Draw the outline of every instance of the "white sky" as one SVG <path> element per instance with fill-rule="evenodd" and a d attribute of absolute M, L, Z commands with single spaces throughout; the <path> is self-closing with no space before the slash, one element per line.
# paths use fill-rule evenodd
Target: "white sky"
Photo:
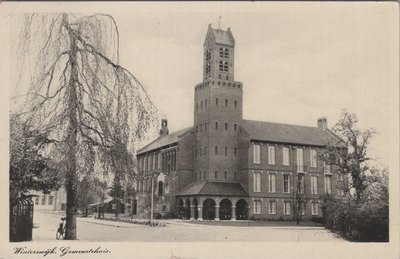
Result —
<path fill-rule="evenodd" d="M 194 86 L 202 80 L 203 45 L 208 24 L 218 27 L 218 17 L 222 16 L 221 28 L 225 30 L 230 27 L 236 40 L 235 59 L 235 80 L 243 82 L 244 100 L 243 112 L 246 119 L 315 126 L 319 117 L 328 116 L 328 126 L 333 126 L 344 108 L 357 114 L 362 128 L 374 127 L 379 133 L 372 141 L 370 154 L 386 166 L 392 167 L 398 160 L 396 156 L 398 149 L 398 97 L 399 69 L 398 13 L 394 3 L 294 3 L 290 2 L 250 3 L 205 2 L 200 3 L 142 3 L 119 4 L 112 8 L 102 8 L 100 3 L 87 12 L 104 12 L 112 15 L 118 24 L 120 35 L 120 63 L 134 74 L 147 88 L 152 100 L 168 119 L 170 132 L 193 125 L 193 108 Z M 80 10 L 77 3 L 68 9 L 75 11 Z M 42 7 L 38 3 L 35 9 Z"/>
<path fill-rule="evenodd" d="M 221 29 L 230 27 L 236 40 L 235 61 L 235 79 L 244 83 L 244 118 L 292 124 L 316 126 L 318 116 L 327 116 L 329 126 L 333 126 L 344 108 L 357 114 L 362 128 L 373 127 L 380 133 L 372 140 L 371 155 L 379 159 L 385 166 L 389 165 L 392 153 L 393 141 L 398 139 L 398 25 L 396 8 L 383 4 L 347 3 L 343 4 L 309 3 L 266 3 L 250 4 L 204 3 L 194 10 L 186 3 L 167 10 L 142 8 L 124 14 L 111 12 L 119 26 L 121 43 L 121 63 L 137 76 L 147 87 L 152 99 L 168 119 L 170 132 L 193 125 L 193 107 L 194 85 L 202 81 L 203 44 L 208 24 L 218 27 L 218 16 L 222 16 Z"/>

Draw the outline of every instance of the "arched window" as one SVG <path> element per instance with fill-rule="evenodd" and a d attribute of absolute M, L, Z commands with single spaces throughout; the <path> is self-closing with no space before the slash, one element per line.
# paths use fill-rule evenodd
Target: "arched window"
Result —
<path fill-rule="evenodd" d="M 218 173 L 219 172 L 215 171 L 215 179 L 218 179 Z"/>
<path fill-rule="evenodd" d="M 218 146 L 215 146 L 215 153 L 217 156 L 218 152 Z"/>
<path fill-rule="evenodd" d="M 216 98 L 216 106 L 218 106 L 218 98 Z"/>
<path fill-rule="evenodd" d="M 215 128 L 217 131 L 218 127 L 218 122 L 215 122 Z"/>
<path fill-rule="evenodd" d="M 227 171 L 225 171 L 224 174 L 224 178 L 227 179 Z"/>

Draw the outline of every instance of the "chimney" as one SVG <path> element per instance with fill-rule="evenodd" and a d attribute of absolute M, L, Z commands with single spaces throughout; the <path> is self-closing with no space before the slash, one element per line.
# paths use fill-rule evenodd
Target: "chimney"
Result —
<path fill-rule="evenodd" d="M 167 126 L 168 122 L 167 119 L 162 119 L 161 123 L 160 136 L 161 137 L 165 136 L 169 134 L 169 131 Z"/>
<path fill-rule="evenodd" d="M 317 123 L 318 127 L 319 128 L 325 130 L 328 128 L 327 123 L 327 118 L 325 117 L 321 117 L 323 118 L 319 118 Z"/>

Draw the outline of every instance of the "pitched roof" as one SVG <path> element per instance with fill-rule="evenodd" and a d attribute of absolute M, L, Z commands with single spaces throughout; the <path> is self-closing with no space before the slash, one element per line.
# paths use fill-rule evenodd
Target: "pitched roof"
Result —
<path fill-rule="evenodd" d="M 230 35 L 229 35 L 228 31 L 224 31 L 220 29 L 215 29 L 211 28 L 212 32 L 215 38 L 215 42 L 221 44 L 229 45 L 234 46 L 234 41 L 232 36 Z"/>
<path fill-rule="evenodd" d="M 226 31 L 219 29 L 215 29 L 211 27 L 211 24 L 209 24 L 207 33 L 206 37 L 206 41 L 209 37 L 213 38 L 216 43 L 221 44 L 232 46 L 235 46 L 235 41 L 229 27 Z"/>
<path fill-rule="evenodd" d="M 199 182 L 193 182 L 190 184 L 177 194 L 177 196 L 200 195 L 205 195 L 226 196 L 248 196 L 248 194 L 240 183 L 230 182 L 215 182 L 201 181 Z"/>
<path fill-rule="evenodd" d="M 138 150 L 137 154 L 145 153 L 146 152 L 160 148 L 166 146 L 176 143 L 177 143 L 180 137 L 181 136 L 187 132 L 192 129 L 192 127 L 188 127 L 162 137 L 160 137 L 151 142 L 139 150 Z"/>
<path fill-rule="evenodd" d="M 284 143 L 323 146 L 330 144 L 331 145 L 341 146 L 343 145 L 340 139 L 333 134 L 330 130 L 325 130 L 315 127 L 304 126 L 284 124 L 268 122 L 257 121 L 247 120 L 243 120 L 243 123 L 241 125 L 248 133 L 251 139 L 256 140 L 276 142 Z"/>

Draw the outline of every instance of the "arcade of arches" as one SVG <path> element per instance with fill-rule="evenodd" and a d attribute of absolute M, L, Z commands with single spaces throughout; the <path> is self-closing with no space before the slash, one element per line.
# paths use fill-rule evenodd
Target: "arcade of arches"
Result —
<path fill-rule="evenodd" d="M 181 219 L 200 220 L 243 220 L 248 219 L 248 201 L 244 198 L 213 198 L 209 197 L 205 198 L 185 198 L 181 197 L 183 198 L 178 198 L 177 207 L 178 214 Z"/>

